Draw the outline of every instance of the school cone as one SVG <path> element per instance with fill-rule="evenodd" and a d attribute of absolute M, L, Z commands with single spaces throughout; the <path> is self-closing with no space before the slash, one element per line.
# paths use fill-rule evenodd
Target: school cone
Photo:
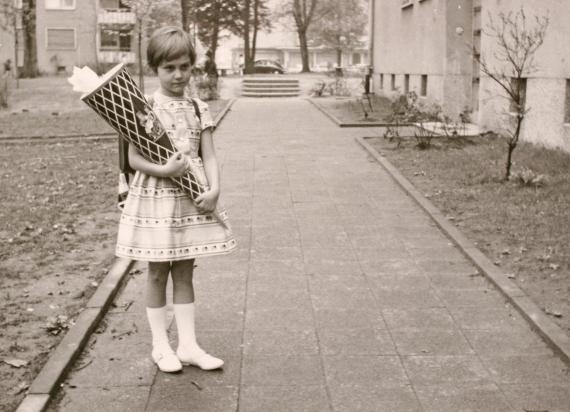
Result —
<path fill-rule="evenodd" d="M 177 150 L 165 130 L 158 117 L 154 112 L 141 91 L 128 72 L 124 64 L 120 63 L 99 78 L 88 68 L 79 69 L 75 67 L 73 76 L 67 80 L 74 85 L 74 89 L 85 92 L 80 98 L 98 114 L 130 144 L 134 146 L 146 160 L 158 164 L 164 164 Z M 194 200 L 203 193 L 210 189 L 207 180 L 189 168 L 183 176 L 170 178 Z M 216 212 L 211 213 L 227 228 L 227 221 Z"/>

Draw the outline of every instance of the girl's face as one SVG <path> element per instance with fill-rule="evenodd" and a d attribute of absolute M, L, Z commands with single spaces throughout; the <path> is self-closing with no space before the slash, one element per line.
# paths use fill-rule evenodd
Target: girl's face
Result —
<path fill-rule="evenodd" d="M 189 56 L 185 55 L 175 59 L 161 62 L 161 63 L 157 68 L 157 73 L 160 83 L 162 91 L 166 96 L 177 97 L 184 95 L 184 90 L 190 79 L 192 65 Z"/>

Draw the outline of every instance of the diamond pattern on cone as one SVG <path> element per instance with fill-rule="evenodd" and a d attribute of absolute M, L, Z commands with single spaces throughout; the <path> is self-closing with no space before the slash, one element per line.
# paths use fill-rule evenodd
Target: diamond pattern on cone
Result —
<path fill-rule="evenodd" d="M 123 66 L 117 73 L 89 95 L 82 97 L 83 101 L 105 120 L 123 138 L 138 149 L 144 158 L 154 163 L 164 164 L 175 151 L 175 147 L 155 114 L 153 120 L 157 127 L 153 127 L 153 132 L 158 131 L 154 136 L 148 133 L 138 116 L 146 118 L 152 110 L 142 93 L 127 71 Z M 185 175 L 171 179 L 194 199 L 207 190 L 206 186 L 199 183 L 194 175 L 189 170 Z"/>

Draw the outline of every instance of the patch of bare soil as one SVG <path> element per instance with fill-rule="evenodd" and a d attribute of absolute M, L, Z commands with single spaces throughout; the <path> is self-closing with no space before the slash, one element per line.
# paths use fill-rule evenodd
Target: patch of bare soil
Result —
<path fill-rule="evenodd" d="M 0 254 L 0 365 L 0 392 L 7 395 L 0 397 L 0 410 L 13 410 L 22 399 L 28 386 L 44 364 L 51 349 L 55 347 L 105 275 L 113 259 L 114 241 L 119 213 L 115 206 L 117 170 L 117 141 L 96 142 L 81 142 L 22 144 L 5 145 L 0 158 L 0 191 L 2 199 L 0 241 L 3 245 Z"/>

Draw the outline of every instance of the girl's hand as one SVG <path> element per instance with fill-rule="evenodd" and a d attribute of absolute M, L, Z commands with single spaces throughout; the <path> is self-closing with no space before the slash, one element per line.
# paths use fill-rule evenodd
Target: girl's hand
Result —
<path fill-rule="evenodd" d="M 218 191 L 211 190 L 200 195 L 195 199 L 195 203 L 198 209 L 202 213 L 210 213 L 214 211 L 216 207 L 219 195 Z"/>
<path fill-rule="evenodd" d="M 179 152 L 175 152 L 167 161 L 163 166 L 163 172 L 165 177 L 178 177 L 183 176 L 187 169 L 187 163 L 185 158 L 183 154 Z"/>

